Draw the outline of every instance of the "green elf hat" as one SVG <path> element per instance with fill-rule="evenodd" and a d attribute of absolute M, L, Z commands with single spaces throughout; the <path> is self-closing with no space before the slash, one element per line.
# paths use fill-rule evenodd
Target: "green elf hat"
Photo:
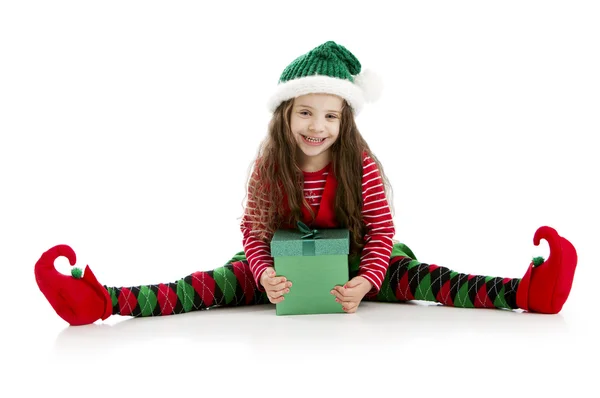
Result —
<path fill-rule="evenodd" d="M 374 73 L 366 70 L 361 73 L 361 65 L 357 58 L 344 47 L 332 41 L 327 42 L 300 56 L 287 66 L 281 75 L 275 92 L 271 97 L 268 103 L 269 110 L 273 112 L 283 102 L 292 98 L 312 93 L 324 93 L 336 95 L 346 100 L 356 115 L 360 112 L 366 102 L 375 102 L 380 96 L 382 89 L 381 79 Z"/>

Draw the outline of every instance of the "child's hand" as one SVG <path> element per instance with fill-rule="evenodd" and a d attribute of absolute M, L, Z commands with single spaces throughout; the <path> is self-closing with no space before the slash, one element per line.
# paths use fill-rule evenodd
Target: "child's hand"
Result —
<path fill-rule="evenodd" d="M 340 286 L 336 286 L 330 293 L 336 297 L 336 301 L 342 305 L 343 310 L 347 313 L 355 313 L 363 297 L 372 289 L 372 284 L 366 279 L 360 276 L 356 276 L 345 284 L 344 287 Z"/>
<path fill-rule="evenodd" d="M 271 303 L 276 304 L 284 300 L 284 296 L 283 295 L 289 292 L 289 288 L 293 285 L 284 277 L 276 277 L 275 269 L 272 267 L 268 267 L 261 276 L 260 281 L 261 285 L 263 286 Z"/>

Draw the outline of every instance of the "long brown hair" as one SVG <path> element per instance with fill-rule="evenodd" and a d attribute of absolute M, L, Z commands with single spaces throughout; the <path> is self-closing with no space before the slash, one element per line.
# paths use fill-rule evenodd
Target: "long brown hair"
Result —
<path fill-rule="evenodd" d="M 268 127 L 268 133 L 259 148 L 254 166 L 254 171 L 248 181 L 248 193 L 254 197 L 256 204 L 252 210 L 253 218 L 262 226 L 256 236 L 266 241 L 271 237 L 275 230 L 283 224 L 295 225 L 302 217 L 301 206 L 306 206 L 311 213 L 313 212 L 303 196 L 303 174 L 297 162 L 297 145 L 291 130 L 290 121 L 294 100 L 290 99 L 280 104 L 274 112 Z M 390 206 L 392 190 L 381 164 L 371 150 L 357 128 L 352 109 L 344 100 L 340 123 L 339 137 L 332 146 L 332 170 L 338 183 L 335 201 L 336 218 L 341 228 L 348 228 L 351 236 L 351 253 L 359 253 L 364 245 L 365 226 L 361 217 L 362 196 L 363 152 L 371 157 L 379 169 Z M 287 209 L 283 200 L 285 191 L 287 198 Z"/>

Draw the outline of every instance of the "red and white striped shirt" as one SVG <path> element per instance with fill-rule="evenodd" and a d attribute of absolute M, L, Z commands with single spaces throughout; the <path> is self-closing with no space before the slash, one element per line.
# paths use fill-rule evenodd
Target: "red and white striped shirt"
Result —
<path fill-rule="evenodd" d="M 388 268 L 393 244 L 392 241 L 395 231 L 390 209 L 385 193 L 382 178 L 375 162 L 370 157 L 365 156 L 363 162 L 362 191 L 363 202 L 362 215 L 366 228 L 364 239 L 365 245 L 362 249 L 358 274 L 371 282 L 373 289 L 370 294 L 379 291 Z M 255 197 L 249 190 L 244 216 L 241 223 L 241 229 L 243 236 L 243 247 L 258 288 L 264 291 L 260 283 L 260 277 L 267 267 L 273 267 L 274 262 L 270 252 L 270 243 L 271 235 L 265 240 L 257 239 L 257 234 L 264 230 L 265 223 L 261 222 L 256 211 L 258 202 L 266 199 L 262 197 Z M 331 164 L 317 172 L 304 172 L 304 196 L 315 214 L 318 212 Z M 250 184 L 256 181 L 257 175 L 253 174 Z"/>

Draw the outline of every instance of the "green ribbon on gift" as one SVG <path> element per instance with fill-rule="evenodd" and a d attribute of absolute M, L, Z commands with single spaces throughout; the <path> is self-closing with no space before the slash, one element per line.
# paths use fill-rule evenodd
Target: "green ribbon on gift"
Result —
<path fill-rule="evenodd" d="M 316 229 L 311 230 L 307 225 L 300 221 L 299 220 L 297 224 L 299 229 L 299 230 L 305 234 L 300 238 L 302 239 L 309 238 L 318 239 L 320 238 L 319 233 L 320 232 Z"/>
<path fill-rule="evenodd" d="M 314 239 L 320 239 L 319 232 L 317 229 L 310 229 L 307 225 L 300 221 L 299 220 L 297 224 L 299 229 L 304 235 L 300 238 L 303 239 L 302 248 L 303 256 L 315 256 L 315 244 Z M 311 240 L 303 240 L 308 238 L 311 238 Z"/>

